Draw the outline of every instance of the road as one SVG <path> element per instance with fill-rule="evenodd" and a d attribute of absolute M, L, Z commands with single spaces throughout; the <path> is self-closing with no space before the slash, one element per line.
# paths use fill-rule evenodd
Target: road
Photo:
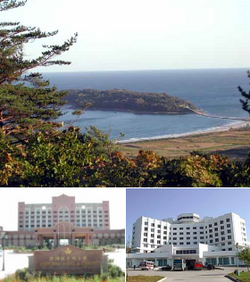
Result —
<path fill-rule="evenodd" d="M 0 257 L 0 279 L 1 279 L 13 273 L 18 269 L 22 269 L 23 268 L 28 267 L 28 256 L 33 255 L 31 254 L 17 254 L 13 253 L 13 251 L 6 250 L 5 253 L 5 271 L 2 271 L 3 261 L 3 257 Z"/>
<path fill-rule="evenodd" d="M 232 268 L 226 267 L 222 270 L 217 269 L 213 270 L 191 271 L 168 271 L 154 270 L 144 271 L 129 269 L 128 272 L 128 276 L 135 276 L 139 275 L 152 276 L 164 276 L 167 278 L 163 281 L 166 282 L 176 282 L 174 281 L 191 282 L 230 282 L 230 280 L 224 276 L 229 273 L 234 271 L 235 269 L 236 268 Z M 246 272 L 246 268 L 238 268 L 241 270 L 245 270 Z"/>

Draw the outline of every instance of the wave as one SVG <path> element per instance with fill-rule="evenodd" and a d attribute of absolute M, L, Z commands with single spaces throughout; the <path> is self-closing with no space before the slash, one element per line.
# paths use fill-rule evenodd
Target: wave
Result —
<path fill-rule="evenodd" d="M 230 123 L 226 125 L 213 127 L 205 129 L 190 132 L 175 134 L 160 135 L 151 137 L 133 138 L 128 138 L 130 139 L 116 141 L 115 143 L 121 144 L 130 143 L 134 143 L 144 141 L 159 140 L 166 139 L 177 138 L 195 135 L 204 134 L 210 133 L 227 131 L 231 129 L 234 129 L 244 127 L 250 124 L 247 122 L 233 122 L 235 123 Z"/>

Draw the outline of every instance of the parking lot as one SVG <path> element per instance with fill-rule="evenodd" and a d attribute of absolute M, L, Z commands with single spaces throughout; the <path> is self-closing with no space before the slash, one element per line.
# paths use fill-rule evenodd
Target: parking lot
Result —
<path fill-rule="evenodd" d="M 210 282 L 227 282 L 231 281 L 229 279 L 225 277 L 225 275 L 235 270 L 235 268 L 227 267 L 226 267 L 222 269 L 208 270 L 192 271 L 172 271 L 150 270 L 146 270 L 142 271 L 138 269 L 135 270 L 131 269 L 128 270 L 128 275 L 131 276 L 143 275 L 148 276 L 165 276 L 166 278 L 164 282 L 172 282 L 176 281 L 191 282 L 200 282 L 205 281 Z M 239 268 L 241 271 L 244 270 L 246 271 L 246 268 Z"/>

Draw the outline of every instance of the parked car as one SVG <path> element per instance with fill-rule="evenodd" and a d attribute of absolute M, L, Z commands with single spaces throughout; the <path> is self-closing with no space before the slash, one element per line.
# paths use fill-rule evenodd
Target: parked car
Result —
<path fill-rule="evenodd" d="M 167 264 L 166 266 L 161 267 L 161 270 L 166 271 L 170 271 L 172 268 L 173 267 Z"/>
<path fill-rule="evenodd" d="M 207 264 L 206 268 L 207 266 L 207 270 L 214 270 L 215 268 L 216 267 L 212 264 Z"/>

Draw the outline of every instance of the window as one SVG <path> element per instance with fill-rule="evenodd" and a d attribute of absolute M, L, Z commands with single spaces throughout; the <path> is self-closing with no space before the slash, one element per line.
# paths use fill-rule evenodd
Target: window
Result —
<path fill-rule="evenodd" d="M 226 222 L 230 222 L 230 218 L 228 218 L 227 217 Z"/>
<path fill-rule="evenodd" d="M 148 233 L 144 233 L 144 236 L 147 237 L 148 235 Z"/>
<path fill-rule="evenodd" d="M 151 227 L 154 227 L 156 225 L 153 223 L 151 223 Z"/>
<path fill-rule="evenodd" d="M 216 222 L 214 222 L 214 226 L 218 226 L 218 223 Z"/>
<path fill-rule="evenodd" d="M 215 233 L 215 237 L 218 237 L 218 233 Z"/>
<path fill-rule="evenodd" d="M 144 225 L 148 226 L 148 222 L 144 222 Z"/>
<path fill-rule="evenodd" d="M 232 239 L 232 236 L 230 235 L 228 235 L 228 239 Z"/>
<path fill-rule="evenodd" d="M 225 222 L 222 220 L 221 219 L 220 224 L 223 224 Z"/>
<path fill-rule="evenodd" d="M 158 225 L 158 228 L 161 228 L 161 225 Z"/>
<path fill-rule="evenodd" d="M 154 228 L 151 228 L 151 232 L 154 232 Z"/>

